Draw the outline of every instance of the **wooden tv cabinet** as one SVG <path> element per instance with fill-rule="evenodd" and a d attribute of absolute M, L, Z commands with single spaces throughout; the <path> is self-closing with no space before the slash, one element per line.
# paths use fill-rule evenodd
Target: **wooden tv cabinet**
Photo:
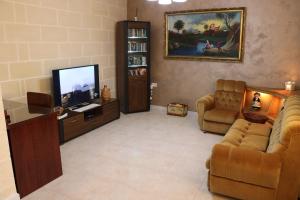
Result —
<path fill-rule="evenodd" d="M 63 143 L 74 138 L 94 129 L 105 124 L 114 120 L 120 118 L 119 100 L 115 99 L 112 99 L 108 101 L 104 101 L 100 99 L 94 101 L 101 106 L 82 112 L 77 112 L 69 110 L 67 111 L 68 115 L 67 117 L 60 120 L 59 121 L 60 139 L 60 143 Z"/>

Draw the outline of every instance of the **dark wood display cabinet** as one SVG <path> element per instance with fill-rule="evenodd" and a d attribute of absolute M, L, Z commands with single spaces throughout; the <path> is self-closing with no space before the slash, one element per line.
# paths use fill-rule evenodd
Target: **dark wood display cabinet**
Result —
<path fill-rule="evenodd" d="M 69 110 L 67 110 L 68 116 L 60 120 L 59 119 L 60 139 L 60 143 L 63 143 L 67 141 L 83 134 L 105 124 L 119 118 L 120 116 L 119 102 L 117 99 L 113 99 L 106 101 L 99 99 L 93 102 L 96 103 L 100 105 L 100 106 L 81 112 L 77 112 Z"/>
<path fill-rule="evenodd" d="M 117 94 L 120 101 L 120 110 L 124 113 L 130 113 L 146 111 L 150 110 L 150 37 L 150 22 L 136 21 L 121 21 L 117 23 L 116 40 L 116 44 L 117 84 Z"/>

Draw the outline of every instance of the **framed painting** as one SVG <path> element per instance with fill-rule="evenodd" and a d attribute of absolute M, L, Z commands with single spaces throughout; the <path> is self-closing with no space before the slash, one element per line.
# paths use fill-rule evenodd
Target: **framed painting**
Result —
<path fill-rule="evenodd" d="M 217 61 L 243 62 L 243 50 L 245 15 L 246 10 L 245 6 L 240 8 L 213 9 L 205 10 L 182 11 L 170 12 L 165 12 L 165 58 L 170 59 L 193 59 Z"/>

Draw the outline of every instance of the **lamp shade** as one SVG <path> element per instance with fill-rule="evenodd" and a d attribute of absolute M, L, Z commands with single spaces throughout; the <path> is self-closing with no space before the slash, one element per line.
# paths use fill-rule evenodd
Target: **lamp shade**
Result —
<path fill-rule="evenodd" d="M 165 5 L 173 3 L 172 2 L 172 0 L 159 0 L 159 4 L 164 4 Z"/>
<path fill-rule="evenodd" d="M 285 89 L 291 91 L 295 90 L 295 83 L 296 85 L 295 81 L 289 81 L 285 82 Z"/>
<path fill-rule="evenodd" d="M 188 0 L 173 0 L 173 2 L 186 2 Z"/>

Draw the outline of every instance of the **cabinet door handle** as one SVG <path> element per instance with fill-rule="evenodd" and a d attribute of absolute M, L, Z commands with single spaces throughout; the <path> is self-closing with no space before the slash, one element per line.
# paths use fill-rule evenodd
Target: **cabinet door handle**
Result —
<path fill-rule="evenodd" d="M 73 120 L 69 122 L 74 123 L 78 121 L 79 120 Z"/>

